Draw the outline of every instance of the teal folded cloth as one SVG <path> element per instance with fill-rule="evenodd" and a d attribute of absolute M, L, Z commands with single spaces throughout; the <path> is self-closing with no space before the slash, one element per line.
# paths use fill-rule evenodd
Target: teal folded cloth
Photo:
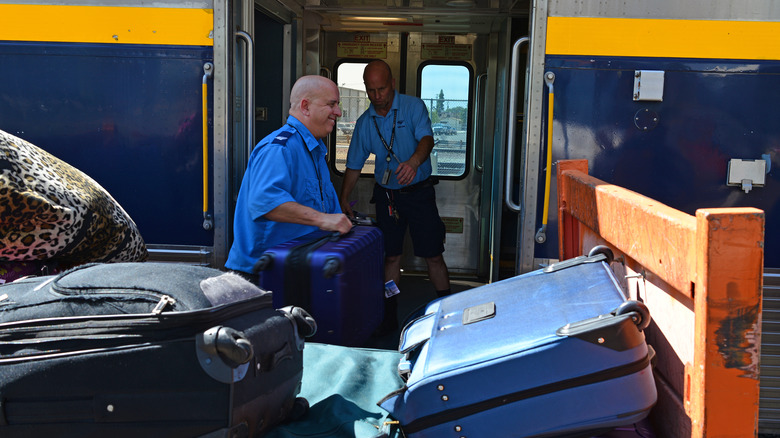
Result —
<path fill-rule="evenodd" d="M 397 351 L 347 347 L 314 343 L 306 343 L 303 356 L 304 368 L 300 397 L 306 398 L 310 405 L 309 411 L 300 419 L 280 425 L 266 434 L 266 438 L 319 437 L 350 438 L 370 438 L 385 437 L 394 438 L 399 436 L 398 428 L 387 423 L 389 413 L 375 404 L 391 392 L 403 387 L 404 383 L 398 375 L 397 367 L 402 355 Z"/>

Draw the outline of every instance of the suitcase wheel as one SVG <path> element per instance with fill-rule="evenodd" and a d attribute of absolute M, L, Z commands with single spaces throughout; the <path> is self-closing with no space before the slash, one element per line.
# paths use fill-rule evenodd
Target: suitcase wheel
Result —
<path fill-rule="evenodd" d="M 628 300 L 621 304 L 615 311 L 615 316 L 633 313 L 632 319 L 640 331 L 641 331 L 648 327 L 651 321 L 651 318 L 649 310 L 645 304 L 641 302 L 633 300 Z"/>
<path fill-rule="evenodd" d="M 329 279 L 335 276 L 339 272 L 341 268 L 341 264 L 339 260 L 334 257 L 329 257 L 325 262 L 323 268 L 323 276 L 325 279 Z"/>
<path fill-rule="evenodd" d="M 291 318 L 294 322 L 300 336 L 306 338 L 313 336 L 317 330 L 317 324 L 314 318 L 303 308 L 295 306 L 286 306 L 280 310 L 291 316 Z"/>
<path fill-rule="evenodd" d="M 256 274 L 271 268 L 273 264 L 274 259 L 272 253 L 264 253 L 258 260 L 255 264 L 252 272 Z"/>
<path fill-rule="evenodd" d="M 614 259 L 614 255 L 611 249 L 604 245 L 599 245 L 592 248 L 588 254 L 589 258 L 598 254 L 603 254 L 606 258 L 607 264 L 611 264 Z"/>
<path fill-rule="evenodd" d="M 306 398 L 300 397 L 296 397 L 292 408 L 289 414 L 289 421 L 295 421 L 299 419 L 305 415 L 308 411 L 310 406 Z"/>
<path fill-rule="evenodd" d="M 234 368 L 251 360 L 254 355 L 251 343 L 244 334 L 234 329 L 227 327 L 223 327 L 218 330 L 216 341 L 216 349 L 218 353 L 228 365 Z"/>

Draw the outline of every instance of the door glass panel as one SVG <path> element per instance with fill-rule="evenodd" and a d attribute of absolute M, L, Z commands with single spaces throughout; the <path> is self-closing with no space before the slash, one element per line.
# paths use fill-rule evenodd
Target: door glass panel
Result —
<path fill-rule="evenodd" d="M 431 157 L 433 168 L 433 174 L 442 177 L 462 177 L 466 171 L 469 106 L 469 86 L 471 79 L 471 72 L 465 65 L 446 65 L 428 64 L 423 67 L 421 75 L 421 91 L 420 96 L 428 108 L 432 124 L 435 145 Z"/>
<path fill-rule="evenodd" d="M 357 118 L 368 108 L 370 102 L 366 94 L 362 74 L 367 63 L 346 62 L 339 65 L 336 71 L 336 81 L 339 88 L 342 116 L 337 122 L 336 137 L 336 154 L 335 167 L 337 171 L 344 172 L 346 168 L 346 157 L 351 138 Z M 367 160 L 362 170 L 362 174 L 374 174 L 375 157 L 372 153 Z"/>
<path fill-rule="evenodd" d="M 427 106 L 432 124 L 435 146 L 431 157 L 434 175 L 444 177 L 460 177 L 465 175 L 468 143 L 469 88 L 472 72 L 465 66 L 428 64 L 423 67 L 421 81 L 421 97 Z M 362 74 L 367 63 L 344 62 L 336 68 L 336 80 L 340 93 L 342 116 L 337 122 L 335 167 L 338 172 L 344 172 L 346 167 L 346 157 L 356 119 L 371 105 L 365 91 Z M 362 170 L 362 174 L 373 174 L 375 155 L 371 154 Z"/>

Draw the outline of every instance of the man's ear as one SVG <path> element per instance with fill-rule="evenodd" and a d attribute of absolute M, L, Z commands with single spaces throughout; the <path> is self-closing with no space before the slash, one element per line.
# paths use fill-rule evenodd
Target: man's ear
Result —
<path fill-rule="evenodd" d="M 310 104 L 309 100 L 305 98 L 301 100 L 300 105 L 300 110 L 302 114 L 308 116 L 309 114 L 309 104 Z"/>

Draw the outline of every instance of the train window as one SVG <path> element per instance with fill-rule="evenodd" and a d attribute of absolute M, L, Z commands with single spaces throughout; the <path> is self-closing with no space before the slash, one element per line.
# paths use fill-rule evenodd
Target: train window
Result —
<path fill-rule="evenodd" d="M 431 119 L 435 145 L 431 157 L 434 175 L 442 177 L 461 177 L 466 173 L 468 123 L 470 111 L 468 100 L 471 80 L 471 71 L 466 65 L 444 64 L 427 64 L 422 67 L 420 82 L 420 96 L 426 104 Z"/>
<path fill-rule="evenodd" d="M 466 174 L 468 121 L 470 111 L 468 98 L 471 79 L 471 71 L 467 66 L 459 64 L 425 64 L 421 71 L 420 85 L 421 89 L 420 96 L 427 106 L 432 124 L 435 145 L 431 157 L 434 176 L 460 178 Z M 367 63 L 346 61 L 337 66 L 335 77 L 340 93 L 342 117 L 338 120 L 335 135 L 335 170 L 343 173 L 346 169 L 346 156 L 356 120 L 369 106 L 370 102 L 365 92 L 362 74 Z M 375 156 L 371 153 L 362 170 L 362 174 L 373 174 Z"/>
<path fill-rule="evenodd" d="M 366 94 L 362 74 L 367 62 L 343 62 L 336 68 L 336 81 L 339 88 L 342 114 L 337 123 L 336 136 L 336 154 L 335 167 L 337 171 L 342 172 L 346 171 L 346 157 L 356 120 L 369 106 L 370 102 Z M 374 154 L 370 154 L 362 170 L 362 174 L 374 174 Z"/>

